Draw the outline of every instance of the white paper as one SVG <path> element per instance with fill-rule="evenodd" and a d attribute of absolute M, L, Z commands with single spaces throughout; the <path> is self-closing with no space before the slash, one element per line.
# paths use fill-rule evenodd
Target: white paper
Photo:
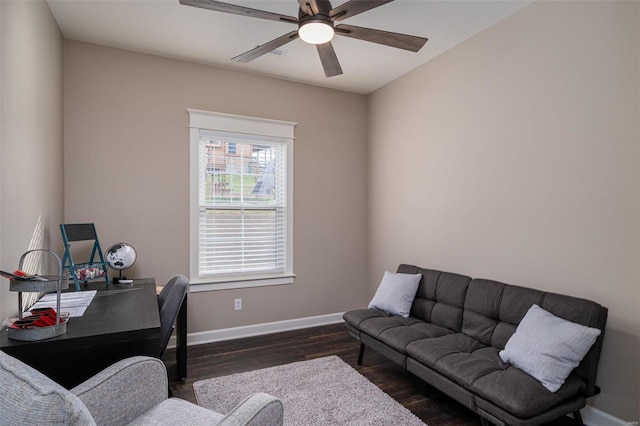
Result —
<path fill-rule="evenodd" d="M 94 290 L 92 291 L 87 291 L 64 293 L 61 294 L 61 300 L 60 307 L 61 313 L 68 312 L 71 317 L 78 317 L 82 316 L 98 291 Z M 31 305 L 30 310 L 36 308 L 51 308 L 56 309 L 57 303 L 57 293 L 48 293 L 32 306 Z"/>

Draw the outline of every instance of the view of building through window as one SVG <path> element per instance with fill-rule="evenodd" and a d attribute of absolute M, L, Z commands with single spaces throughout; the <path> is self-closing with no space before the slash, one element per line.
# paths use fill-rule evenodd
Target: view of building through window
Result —
<path fill-rule="evenodd" d="M 275 186 L 276 146 L 215 140 L 204 136 L 204 152 L 201 158 L 205 163 L 205 203 L 260 203 L 271 202 L 275 200 Z"/>

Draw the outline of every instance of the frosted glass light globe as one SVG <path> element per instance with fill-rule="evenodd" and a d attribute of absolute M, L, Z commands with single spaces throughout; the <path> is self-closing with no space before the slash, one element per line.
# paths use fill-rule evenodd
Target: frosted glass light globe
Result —
<path fill-rule="evenodd" d="M 331 41 L 334 35 L 334 29 L 329 25 L 323 22 L 308 22 L 301 26 L 300 27 L 298 33 L 301 39 L 306 42 L 312 44 L 323 44 Z"/>

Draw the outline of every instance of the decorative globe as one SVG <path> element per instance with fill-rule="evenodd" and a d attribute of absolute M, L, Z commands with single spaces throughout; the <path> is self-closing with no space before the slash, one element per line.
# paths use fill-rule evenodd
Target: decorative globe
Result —
<path fill-rule="evenodd" d="M 135 263 L 137 256 L 136 251 L 133 246 L 127 243 L 120 242 L 111 246 L 107 249 L 105 257 L 111 268 L 118 270 L 123 270 L 129 268 Z"/>

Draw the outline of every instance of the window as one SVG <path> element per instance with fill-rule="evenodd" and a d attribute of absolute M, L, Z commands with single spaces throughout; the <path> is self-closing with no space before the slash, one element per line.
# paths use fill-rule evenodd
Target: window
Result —
<path fill-rule="evenodd" d="M 188 109 L 190 116 L 191 188 L 191 283 L 213 283 L 202 290 L 262 285 L 293 283 L 292 238 L 292 191 L 293 123 Z"/>

